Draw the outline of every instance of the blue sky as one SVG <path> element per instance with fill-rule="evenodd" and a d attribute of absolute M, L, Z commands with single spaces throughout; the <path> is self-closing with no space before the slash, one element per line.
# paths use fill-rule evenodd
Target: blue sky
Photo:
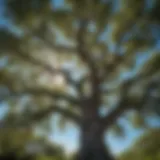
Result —
<path fill-rule="evenodd" d="M 106 137 L 106 141 L 108 141 L 110 145 L 112 151 L 114 150 L 115 153 L 118 153 L 122 151 L 132 143 L 138 135 L 139 136 L 143 131 L 141 130 L 136 130 L 132 128 L 129 124 L 129 123 L 122 119 L 121 122 L 125 127 L 126 129 L 126 136 L 123 138 L 117 138 L 110 134 Z M 71 152 L 77 148 L 78 144 L 78 140 L 79 132 L 77 128 L 70 126 L 72 127 L 68 127 L 66 131 L 64 132 L 59 131 L 57 128 L 55 128 L 53 133 L 49 136 L 49 138 L 57 143 L 61 144 L 70 152 Z M 3 19 L 1 15 L 3 11 L 3 9 L 2 4 L 3 0 L 0 0 L 0 26 L 5 26 L 7 25 L 7 21 Z M 63 0 L 55 0 L 55 4 L 57 8 L 63 4 Z M 158 122 L 155 120 L 151 120 L 152 125 L 154 126 L 158 126 Z M 3 116 L 4 107 L 1 106 L 0 113 L 0 117 Z M 142 59 L 138 59 L 141 61 L 142 61 Z"/>

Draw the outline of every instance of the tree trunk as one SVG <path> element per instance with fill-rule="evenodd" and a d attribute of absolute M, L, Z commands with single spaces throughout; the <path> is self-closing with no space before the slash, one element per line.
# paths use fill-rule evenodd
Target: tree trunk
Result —
<path fill-rule="evenodd" d="M 107 150 L 104 143 L 104 132 L 98 123 L 96 125 L 96 121 L 95 123 L 90 123 L 90 125 L 87 125 L 87 121 L 82 127 L 81 130 L 80 145 L 80 149 L 78 155 L 77 160 L 115 160 L 113 156 Z"/>

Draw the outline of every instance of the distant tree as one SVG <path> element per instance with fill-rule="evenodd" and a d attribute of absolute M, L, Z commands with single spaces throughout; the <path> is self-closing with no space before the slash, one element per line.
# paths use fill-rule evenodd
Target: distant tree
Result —
<path fill-rule="evenodd" d="M 13 112 L 19 113 L 17 120 L 12 122 L 11 126 L 29 126 L 37 123 L 46 125 L 47 121 L 52 120 L 52 113 L 59 113 L 59 123 L 62 127 L 68 122 L 73 122 L 79 127 L 80 133 L 80 147 L 78 160 L 114 160 L 113 156 L 109 152 L 104 143 L 103 136 L 111 129 L 120 131 L 121 127 L 118 120 L 121 116 L 128 117 L 129 111 L 133 112 L 133 124 L 146 124 L 145 117 L 151 116 L 160 115 L 159 98 L 160 85 L 159 81 L 160 77 L 160 54 L 156 47 L 159 39 L 159 19 L 155 5 L 159 0 L 151 1 L 149 4 L 147 0 L 123 0 L 119 1 L 113 0 L 65 0 L 62 2 L 46 0 L 5 0 L 5 6 L 4 17 L 8 24 L 8 29 L 1 29 L 0 36 L 0 57 L 1 62 L 0 73 L 0 97 L 2 101 L 9 105 Z M 106 112 L 102 113 L 105 108 Z"/>
<path fill-rule="evenodd" d="M 138 160 L 159 160 L 160 158 L 160 129 L 155 129 L 148 132 L 148 133 L 140 137 L 132 147 L 127 151 L 121 155 L 120 160 Z"/>

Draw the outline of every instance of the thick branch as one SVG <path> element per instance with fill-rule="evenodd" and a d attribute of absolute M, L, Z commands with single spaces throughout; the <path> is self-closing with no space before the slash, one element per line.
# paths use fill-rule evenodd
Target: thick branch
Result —
<path fill-rule="evenodd" d="M 129 82 L 128 80 L 127 84 L 123 90 L 122 96 L 119 103 L 118 104 L 108 115 L 103 118 L 102 117 L 102 122 L 104 126 L 105 130 L 107 127 L 107 129 L 117 121 L 117 120 L 122 114 L 130 109 L 139 109 L 143 108 L 146 104 L 146 102 L 150 97 L 150 92 L 153 87 L 153 83 L 152 82 L 148 83 L 148 84 L 144 92 L 144 94 L 142 98 L 140 100 L 136 101 L 132 100 L 133 97 L 128 98 L 127 96 L 128 96 L 127 94 L 129 89 L 133 84 L 136 80 L 137 79 L 133 79 L 133 80 Z"/>
<path fill-rule="evenodd" d="M 35 123 L 45 118 L 51 114 L 56 113 L 60 114 L 60 115 L 64 116 L 69 119 L 78 124 L 80 123 L 80 116 L 77 114 L 72 112 L 67 109 L 62 108 L 58 106 L 54 106 L 55 105 L 48 107 L 48 108 L 33 114 L 31 121 L 35 122 Z"/>
<path fill-rule="evenodd" d="M 5 122 L 5 120 L 0 122 L 0 129 L 3 128 L 23 128 L 30 127 L 38 123 L 49 116 L 54 113 L 57 113 L 65 117 L 75 123 L 79 125 L 80 123 L 80 117 L 79 115 L 72 112 L 67 109 L 61 108 L 60 106 L 56 106 L 52 105 L 54 106 L 49 106 L 49 107 L 40 111 L 36 111 L 38 112 L 32 113 L 32 114 L 29 118 L 29 119 L 25 121 L 21 121 L 21 117 L 16 124 L 11 124 L 11 125 Z"/>
<path fill-rule="evenodd" d="M 37 96 L 43 95 L 46 95 L 52 98 L 62 99 L 68 101 L 68 102 L 73 104 L 75 105 L 79 105 L 79 100 L 76 98 L 72 96 L 66 94 L 54 92 L 44 89 L 31 89 L 28 88 L 24 89 L 20 91 L 10 91 L 12 92 L 6 95 L 2 96 L 1 95 L 1 99 L 0 102 L 8 98 L 9 98 L 25 95 L 27 94 Z"/>
<path fill-rule="evenodd" d="M 126 103 L 125 101 L 121 101 L 121 103 L 119 103 L 117 107 L 110 112 L 106 117 L 102 119 L 102 123 L 105 129 L 107 129 L 114 124 L 121 115 L 127 110 L 131 109 L 131 106 Z"/>

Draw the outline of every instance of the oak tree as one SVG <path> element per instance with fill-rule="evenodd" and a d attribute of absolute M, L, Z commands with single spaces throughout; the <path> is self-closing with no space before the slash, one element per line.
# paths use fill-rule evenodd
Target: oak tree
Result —
<path fill-rule="evenodd" d="M 80 147 L 78 160 L 114 160 L 103 140 L 105 134 L 111 129 L 120 129 L 118 121 L 121 116 L 126 117 L 132 112 L 135 117 L 133 124 L 141 122 L 144 123 L 147 116 L 154 116 L 160 114 L 159 101 L 160 101 L 159 94 L 160 85 L 159 81 L 160 75 L 159 69 L 160 55 L 157 46 L 159 38 L 159 20 L 157 6 L 158 0 L 148 3 L 148 0 L 123 0 L 119 1 L 113 0 L 65 0 L 62 2 L 46 0 L 6 0 L 4 3 L 4 18 L 7 23 L 7 28 L 1 28 L 0 35 L 0 95 L 1 102 L 9 105 L 12 111 L 18 114 L 16 121 L 12 121 L 12 126 L 16 127 L 32 125 L 43 123 L 49 119 L 52 120 L 51 115 L 58 113 L 60 118 L 60 124 L 64 124 L 68 122 L 73 122 L 79 127 L 80 133 Z M 102 112 L 105 108 L 105 112 Z"/>

